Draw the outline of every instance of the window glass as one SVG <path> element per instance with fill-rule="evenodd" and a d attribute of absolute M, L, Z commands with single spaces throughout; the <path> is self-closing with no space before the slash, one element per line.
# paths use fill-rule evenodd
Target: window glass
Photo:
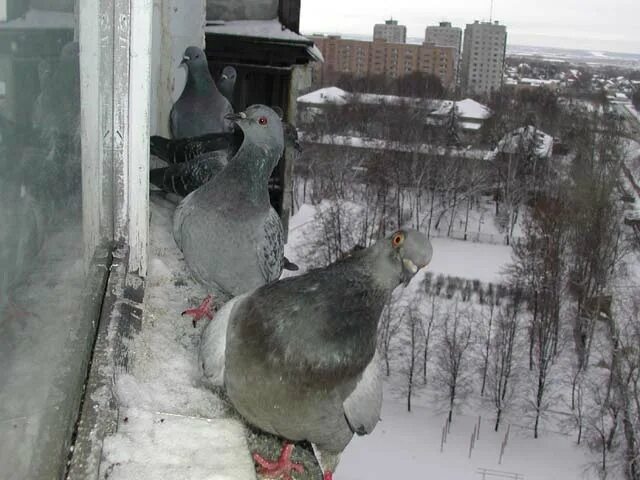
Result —
<path fill-rule="evenodd" d="M 91 266 L 84 258 L 91 258 L 92 252 L 83 251 L 79 48 L 73 0 L 34 0 L 27 2 L 0 0 L 0 391 L 0 478 L 60 478 L 63 471 L 72 430 L 77 415 L 86 362 L 93 329 L 85 298 Z"/>

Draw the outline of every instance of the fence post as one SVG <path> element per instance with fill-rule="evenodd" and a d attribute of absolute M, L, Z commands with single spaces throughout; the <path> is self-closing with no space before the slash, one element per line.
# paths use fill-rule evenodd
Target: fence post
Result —
<path fill-rule="evenodd" d="M 474 442 L 476 434 L 476 426 L 474 426 L 474 429 L 470 438 L 469 454 L 468 457 L 471 458 L 471 454 L 474 447 Z"/>

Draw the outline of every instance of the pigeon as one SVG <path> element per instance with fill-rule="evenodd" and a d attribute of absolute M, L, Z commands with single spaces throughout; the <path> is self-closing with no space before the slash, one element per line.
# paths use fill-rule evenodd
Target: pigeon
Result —
<path fill-rule="evenodd" d="M 186 162 L 194 159 L 204 153 L 217 150 L 229 149 L 233 150 L 232 156 L 242 142 L 242 135 L 235 132 L 229 132 L 208 134 L 195 137 L 176 139 L 170 139 L 160 136 L 151 136 L 150 141 L 150 153 L 164 161 L 170 164 Z"/>
<path fill-rule="evenodd" d="M 170 116 L 170 125 L 173 138 L 181 138 L 192 137 L 212 133 L 228 132 L 232 130 L 232 124 L 225 116 L 234 112 L 231 104 L 218 90 L 210 74 L 205 53 L 199 47 L 191 46 L 186 49 L 182 62 L 188 69 L 186 84 L 182 93 L 171 109 Z"/>
<path fill-rule="evenodd" d="M 382 392 L 382 385 L 376 351 L 378 321 L 395 288 L 403 282 L 406 286 L 413 276 L 431 260 L 432 248 L 426 236 L 416 230 L 403 229 L 324 268 L 312 270 L 300 276 L 284 278 L 233 299 L 222 308 L 203 330 L 199 355 L 205 381 L 208 387 L 223 388 L 235 409 L 254 427 L 286 439 L 281 456 L 276 462 L 253 453 L 261 474 L 271 478 L 281 475 L 287 478 L 291 469 L 299 471 L 299 466 L 291 461 L 292 442 L 307 441 L 311 443 L 325 480 L 331 480 L 342 452 L 354 434 L 363 435 L 371 432 L 379 420 Z"/>
<path fill-rule="evenodd" d="M 34 135 L 29 143 L 32 150 L 24 154 L 31 159 L 24 176 L 32 183 L 34 193 L 42 197 L 42 189 L 49 191 L 49 201 L 61 207 L 72 207 L 79 208 L 81 189 L 80 84 L 79 51 L 79 42 L 70 42 L 62 48 L 58 61 L 40 68 L 41 91 L 34 103 L 33 122 Z"/>
<path fill-rule="evenodd" d="M 283 153 L 284 144 L 282 123 L 278 115 L 271 109 L 263 105 L 252 105 L 245 112 L 227 115 L 243 131 L 244 139 L 236 154 L 224 169 L 207 183 L 188 195 L 177 207 L 174 216 L 173 232 L 175 240 L 196 280 L 208 287 L 219 297 L 226 298 L 238 295 L 279 278 L 283 268 L 284 246 L 284 233 L 280 218 L 269 202 L 268 179 Z"/>
<path fill-rule="evenodd" d="M 190 159 L 178 164 L 152 169 L 150 173 L 150 183 L 159 188 L 166 193 L 185 196 L 206 183 L 223 169 L 229 161 L 235 155 L 243 140 L 242 134 L 229 137 L 227 142 L 223 142 L 222 134 L 218 134 L 215 139 L 208 135 L 191 139 L 191 143 L 184 145 L 184 149 L 193 152 L 200 150 L 199 154 Z M 285 146 L 297 155 L 302 151 L 298 139 L 298 133 L 294 125 L 283 123 Z M 177 158 L 178 150 L 174 147 L 175 143 L 169 141 L 165 144 L 167 152 L 174 151 L 173 159 Z M 207 150 L 216 146 L 217 143 L 224 148 L 217 150 Z M 271 182 L 268 190 L 272 190 Z M 174 142 L 181 142 L 184 140 L 178 140 Z"/>
<path fill-rule="evenodd" d="M 233 105 L 233 96 L 237 74 L 236 69 L 232 66 L 226 66 L 223 70 L 220 78 L 217 84 L 217 86 L 221 94 Z"/>

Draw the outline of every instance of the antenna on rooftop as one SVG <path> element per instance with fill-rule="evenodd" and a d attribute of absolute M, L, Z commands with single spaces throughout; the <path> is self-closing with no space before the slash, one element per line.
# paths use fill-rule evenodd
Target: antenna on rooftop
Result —
<path fill-rule="evenodd" d="M 493 12 L 494 0 L 491 0 L 490 13 L 489 22 L 491 23 L 493 19 L 492 18 Z"/>

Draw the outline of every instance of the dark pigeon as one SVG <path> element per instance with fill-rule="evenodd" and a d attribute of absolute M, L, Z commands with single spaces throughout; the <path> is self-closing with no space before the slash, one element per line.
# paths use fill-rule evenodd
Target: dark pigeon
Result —
<path fill-rule="evenodd" d="M 256 288 L 279 278 L 283 267 L 284 236 L 282 223 L 277 213 L 270 204 L 267 185 L 269 176 L 281 157 L 284 147 L 283 130 L 281 120 L 273 110 L 263 105 L 254 105 L 242 113 L 229 116 L 243 132 L 244 140 L 236 154 L 222 171 L 210 181 L 187 196 L 177 208 L 174 217 L 174 237 L 196 279 L 215 292 L 217 297 L 228 298 Z"/>
<path fill-rule="evenodd" d="M 226 304 L 203 331 L 200 352 L 204 375 L 211 386 L 223 386 L 232 404 L 251 425 L 292 442 L 307 441 L 311 443 L 326 480 L 331 479 L 341 453 L 355 434 L 370 434 L 379 420 L 382 394 L 382 384 L 375 352 L 379 318 L 394 289 L 401 283 L 407 284 L 417 271 L 428 264 L 432 255 L 431 243 L 422 233 L 412 230 L 401 230 L 375 244 L 327 267 L 265 285 Z M 300 470 L 289 459 L 293 445 L 286 443 L 279 461 L 271 462 L 254 453 L 254 457 L 264 475 L 289 474 L 290 469 Z"/>
<path fill-rule="evenodd" d="M 202 151 L 198 155 L 182 163 L 153 169 L 150 172 L 150 183 L 167 193 L 185 196 L 206 183 L 221 171 L 236 153 L 242 142 L 243 136 L 241 133 L 234 136 L 227 145 L 218 150 L 207 150 L 217 143 L 223 144 L 221 136 L 216 136 L 216 140 L 211 139 L 209 135 L 193 138 L 189 144 L 184 145 L 184 149 L 193 152 L 197 150 Z M 301 150 L 296 127 L 287 123 L 283 123 L 285 146 L 289 149 L 293 149 L 297 156 Z M 178 146 L 174 141 L 167 141 L 167 151 L 173 145 Z M 270 177 L 269 190 L 272 190 Z M 174 150 L 175 154 L 179 150 Z M 180 142 L 184 140 L 176 140 Z"/>
<path fill-rule="evenodd" d="M 237 74 L 236 69 L 232 66 L 226 66 L 223 70 L 219 80 L 217 86 L 221 94 L 228 100 L 231 105 L 233 105 L 233 97 L 236 79 L 237 79 Z"/>
<path fill-rule="evenodd" d="M 225 117 L 234 111 L 228 100 L 219 92 L 210 74 L 205 53 L 200 48 L 192 46 L 186 49 L 182 63 L 186 65 L 188 71 L 186 84 L 182 93 L 173 106 L 170 115 L 170 125 L 173 138 L 182 138 L 193 137 L 213 133 L 229 132 L 233 129 L 231 122 Z"/>
<path fill-rule="evenodd" d="M 204 153 L 219 150 L 231 150 L 233 155 L 241 143 L 243 138 L 241 132 L 224 132 L 179 139 L 169 139 L 159 136 L 151 136 L 150 141 L 150 153 L 162 160 L 170 164 L 186 162 L 195 159 Z"/>

